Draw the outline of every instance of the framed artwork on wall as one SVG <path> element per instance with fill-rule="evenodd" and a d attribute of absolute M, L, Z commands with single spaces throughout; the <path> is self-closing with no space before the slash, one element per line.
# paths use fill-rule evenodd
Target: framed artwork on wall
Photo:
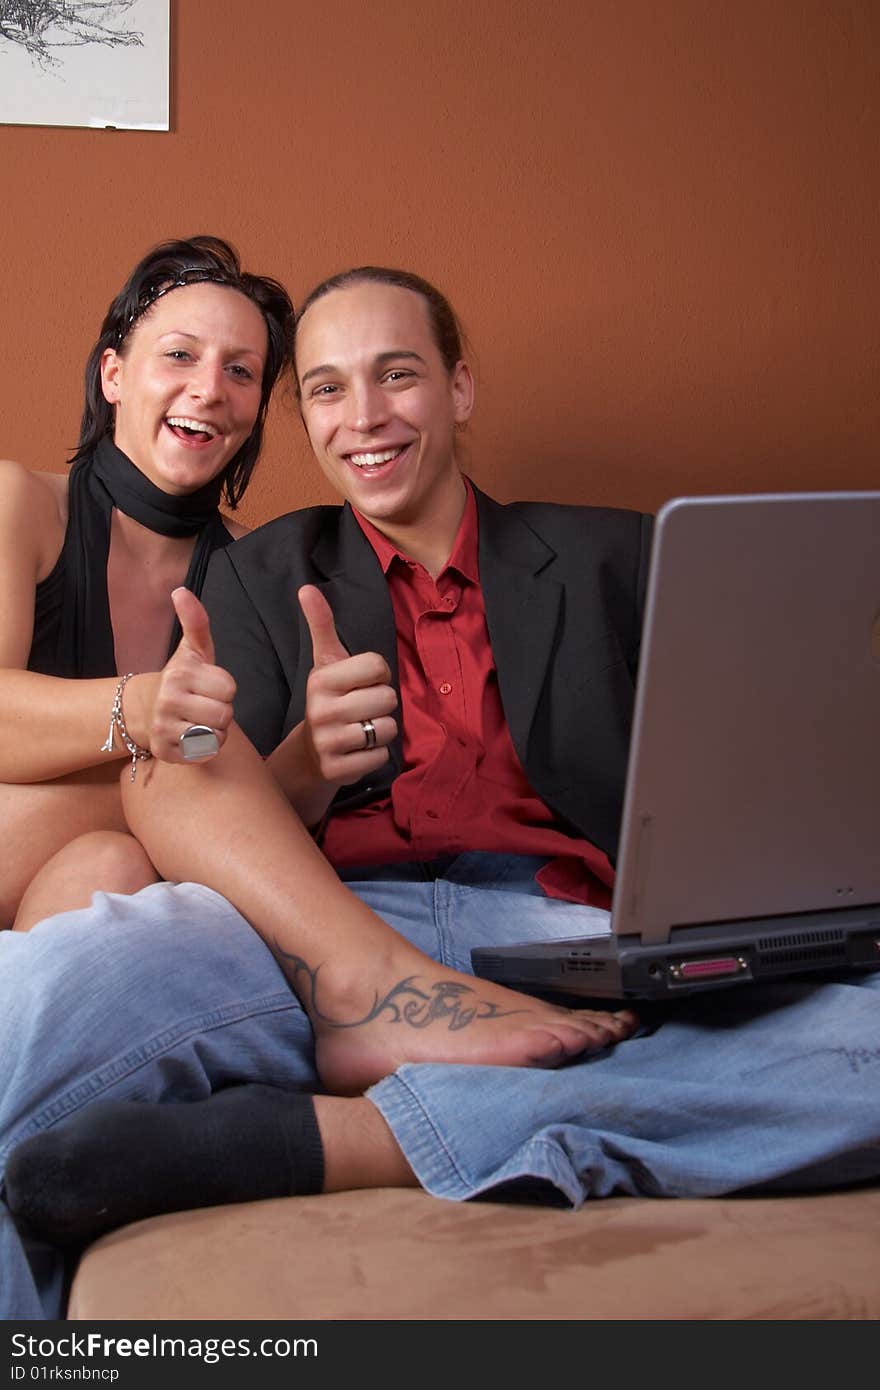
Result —
<path fill-rule="evenodd" d="M 170 0 L 95 0 L 92 4 L 71 0 L 0 0 L 0 123 L 152 130 L 169 130 L 169 78 Z"/>

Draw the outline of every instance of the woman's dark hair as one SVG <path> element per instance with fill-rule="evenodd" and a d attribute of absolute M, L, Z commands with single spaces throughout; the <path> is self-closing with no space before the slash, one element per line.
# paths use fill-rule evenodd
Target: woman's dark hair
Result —
<path fill-rule="evenodd" d="M 152 248 L 137 265 L 109 307 L 98 338 L 89 355 L 85 372 L 85 399 L 78 446 L 70 463 L 89 456 L 97 443 L 114 430 L 114 410 L 104 397 L 101 381 L 101 360 L 106 348 L 113 348 L 124 357 L 126 340 L 133 327 L 161 296 L 179 287 L 204 282 L 228 286 L 247 296 L 261 312 L 267 326 L 268 344 L 259 410 L 252 432 L 222 473 L 223 493 L 230 508 L 234 509 L 244 494 L 260 452 L 265 419 L 271 393 L 281 372 L 293 364 L 294 309 L 286 289 L 274 279 L 242 272 L 238 252 L 226 241 L 210 236 L 196 236 L 188 239 L 167 241 Z"/>
<path fill-rule="evenodd" d="M 426 303 L 432 335 L 447 370 L 451 372 L 463 355 L 463 329 L 455 312 L 446 297 L 432 284 L 414 273 L 385 267 L 362 266 L 339 273 L 323 281 L 307 295 L 296 315 L 297 329 L 310 306 L 332 291 L 349 288 L 362 283 L 375 283 L 403 288 L 420 296 Z M 296 382 L 299 395 L 298 376 Z"/>

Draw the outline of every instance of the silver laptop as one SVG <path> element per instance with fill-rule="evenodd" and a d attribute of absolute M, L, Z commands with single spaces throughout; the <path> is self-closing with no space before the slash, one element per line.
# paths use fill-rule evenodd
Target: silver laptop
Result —
<path fill-rule="evenodd" d="M 687 497 L 666 503 L 657 517 L 610 935 L 476 950 L 472 954 L 475 973 L 527 991 L 587 998 L 658 998 L 794 974 L 880 968 L 880 492 Z"/>

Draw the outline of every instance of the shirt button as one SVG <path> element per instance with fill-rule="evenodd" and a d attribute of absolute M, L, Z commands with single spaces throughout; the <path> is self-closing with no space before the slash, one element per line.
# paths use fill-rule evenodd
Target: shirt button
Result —
<path fill-rule="evenodd" d="M 443 695 L 448 695 L 453 690 L 452 684 L 448 682 L 443 682 L 438 688 L 440 693 Z"/>
<path fill-rule="evenodd" d="M 446 594 L 443 599 L 444 604 L 448 606 L 452 606 L 455 602 L 454 596 L 450 594 Z"/>

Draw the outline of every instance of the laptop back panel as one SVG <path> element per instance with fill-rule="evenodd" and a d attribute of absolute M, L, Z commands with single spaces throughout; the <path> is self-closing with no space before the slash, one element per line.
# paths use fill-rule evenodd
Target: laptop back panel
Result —
<path fill-rule="evenodd" d="M 609 940 L 560 943 L 474 954 L 476 972 L 517 985 L 599 997 L 652 997 L 801 971 L 880 966 L 880 493 L 827 493 L 677 499 L 661 509 L 657 522 Z"/>
<path fill-rule="evenodd" d="M 615 934 L 638 935 L 643 944 L 667 940 L 671 929 L 691 924 L 807 912 L 880 901 L 880 667 L 872 639 L 880 605 L 880 493 L 682 499 L 661 509 L 649 594 L 613 912 Z"/>

